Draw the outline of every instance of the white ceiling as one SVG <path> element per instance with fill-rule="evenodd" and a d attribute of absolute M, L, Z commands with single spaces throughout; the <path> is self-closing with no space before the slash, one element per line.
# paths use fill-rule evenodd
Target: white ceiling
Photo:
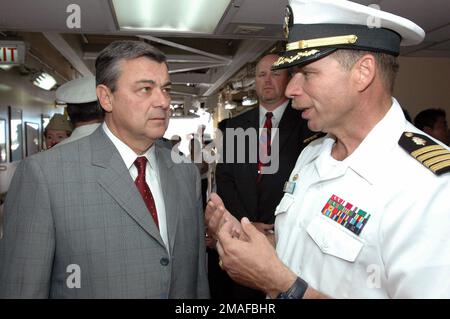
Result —
<path fill-rule="evenodd" d="M 5 39 L 12 34 L 27 32 L 40 32 L 81 75 L 93 72 L 93 60 L 98 52 L 110 42 L 126 36 L 140 37 L 161 48 L 168 56 L 172 79 L 179 86 L 174 90 L 179 92 L 181 96 L 209 96 L 214 94 L 239 72 L 282 39 L 282 21 L 287 0 L 236 0 L 232 1 L 213 34 L 204 36 L 169 33 L 132 33 L 119 30 L 114 15 L 111 2 L 107 0 L 13 0 L 0 0 L 0 40 Z M 427 34 L 425 42 L 418 46 L 402 49 L 402 55 L 415 56 L 450 57 L 450 0 L 354 0 L 365 5 L 377 4 L 384 10 L 409 18 L 426 30 Z M 69 15 L 66 11 L 67 5 L 77 3 L 81 8 L 81 29 L 68 29 L 65 21 Z M 186 83 L 195 84 L 188 87 Z"/>

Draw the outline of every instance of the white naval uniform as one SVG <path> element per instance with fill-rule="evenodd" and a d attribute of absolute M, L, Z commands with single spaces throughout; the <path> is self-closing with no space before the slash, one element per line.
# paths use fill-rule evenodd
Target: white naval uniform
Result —
<path fill-rule="evenodd" d="M 277 252 L 282 261 L 313 288 L 334 298 L 450 298 L 450 174 L 436 176 L 399 146 L 398 141 L 404 130 L 424 134 L 406 121 L 399 104 L 393 98 L 393 105 L 383 119 L 377 124 L 354 152 L 343 161 L 337 161 L 331 157 L 331 150 L 335 140 L 328 136 L 313 142 L 302 152 L 290 177 L 291 183 L 297 173 L 296 185 L 292 194 L 286 193 L 276 209 L 275 231 L 277 235 Z M 323 208 L 333 194 L 371 215 L 359 236 L 321 213 Z"/>

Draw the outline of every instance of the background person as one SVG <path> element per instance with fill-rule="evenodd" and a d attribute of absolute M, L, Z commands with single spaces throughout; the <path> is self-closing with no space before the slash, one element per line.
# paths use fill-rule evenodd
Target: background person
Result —
<path fill-rule="evenodd" d="M 449 145 L 450 139 L 448 132 L 449 128 L 446 119 L 446 112 L 441 109 L 431 108 L 422 111 L 416 115 L 414 121 L 414 125 L 421 130 L 447 145 Z"/>
<path fill-rule="evenodd" d="M 67 104 L 67 113 L 74 129 L 70 137 L 57 144 L 62 145 L 79 139 L 92 134 L 100 125 L 103 121 L 104 116 L 104 112 L 97 101 L 96 89 L 94 76 L 87 76 L 70 81 L 59 87 L 56 91 L 56 100 Z"/>
<path fill-rule="evenodd" d="M 73 130 L 73 126 L 67 119 L 64 115 L 56 113 L 52 117 L 44 130 L 44 137 L 46 149 L 49 149 L 66 139 L 70 136 Z"/>

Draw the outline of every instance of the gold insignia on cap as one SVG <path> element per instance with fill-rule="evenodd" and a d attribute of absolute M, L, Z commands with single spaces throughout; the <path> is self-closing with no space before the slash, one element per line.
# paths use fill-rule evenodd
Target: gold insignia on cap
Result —
<path fill-rule="evenodd" d="M 291 63 L 300 59 L 304 57 L 307 57 L 315 54 L 320 52 L 321 51 L 317 50 L 313 49 L 315 50 L 304 51 L 298 52 L 296 55 L 287 57 L 279 57 L 279 58 L 274 64 L 273 62 L 273 67 L 278 67 L 276 66 L 282 65 L 287 63 Z"/>
<path fill-rule="evenodd" d="M 291 7 L 288 5 L 287 7 L 286 5 L 285 13 L 283 29 L 284 36 L 286 40 L 288 39 L 290 28 L 293 24 L 293 16 Z"/>
<path fill-rule="evenodd" d="M 413 133 L 409 132 L 406 132 L 405 135 L 407 137 L 413 137 Z"/>
<path fill-rule="evenodd" d="M 322 38 L 303 40 L 298 41 L 289 43 L 286 46 L 286 51 L 289 51 L 303 49 L 319 47 L 334 45 L 349 44 L 353 44 L 357 42 L 358 37 L 355 35 L 344 35 L 346 36 L 341 36 Z"/>

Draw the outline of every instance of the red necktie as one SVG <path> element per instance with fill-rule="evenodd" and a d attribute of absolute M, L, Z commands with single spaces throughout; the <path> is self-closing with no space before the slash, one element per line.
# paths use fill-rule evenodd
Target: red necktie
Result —
<path fill-rule="evenodd" d="M 268 158 L 271 154 L 271 136 L 272 122 L 271 120 L 273 116 L 273 112 L 267 112 L 265 115 L 266 117 L 263 128 L 263 130 L 260 137 L 260 150 L 259 154 L 264 159 L 262 164 L 262 160 L 258 160 L 258 177 L 257 181 L 259 182 L 261 178 L 262 167 L 268 165 Z"/>
<path fill-rule="evenodd" d="M 145 176 L 145 172 L 146 168 L 147 158 L 142 156 L 136 159 L 134 163 L 138 171 L 138 175 L 135 181 L 135 185 L 136 185 L 154 221 L 157 227 L 159 228 L 157 212 L 155 202 L 152 194 L 146 182 Z"/>

